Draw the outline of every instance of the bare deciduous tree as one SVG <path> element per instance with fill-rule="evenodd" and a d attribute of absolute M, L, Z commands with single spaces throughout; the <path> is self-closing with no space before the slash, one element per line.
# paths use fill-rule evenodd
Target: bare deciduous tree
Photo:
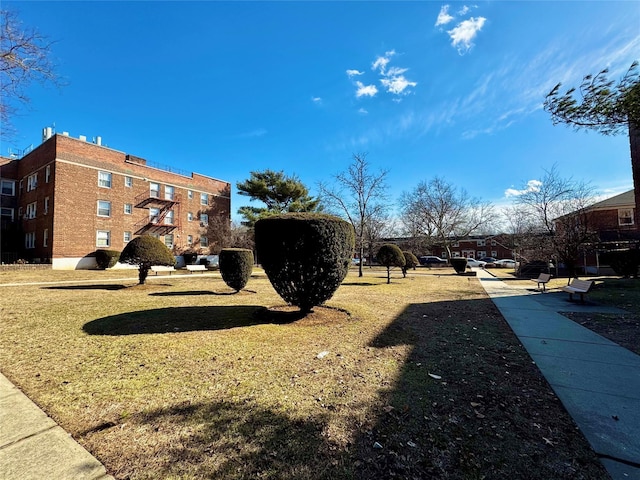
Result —
<path fill-rule="evenodd" d="M 33 82 L 60 84 L 59 78 L 56 73 L 51 50 L 53 43 L 35 29 L 23 26 L 14 11 L 2 8 L 0 12 L 0 120 L 3 126 L 1 136 L 6 137 L 12 135 L 11 118 L 17 110 L 17 105 L 28 103 L 27 87 Z"/>
<path fill-rule="evenodd" d="M 410 193 L 403 193 L 401 200 L 401 209 L 403 218 L 413 222 L 412 228 L 435 240 L 446 249 L 448 257 L 451 258 L 451 244 L 458 238 L 467 236 L 477 231 L 494 219 L 493 206 L 489 203 L 470 197 L 464 189 L 458 189 L 441 178 L 436 177 L 428 182 L 422 182 Z"/>
<path fill-rule="evenodd" d="M 382 170 L 376 174 L 372 173 L 366 158 L 367 153 L 353 154 L 353 161 L 346 170 L 334 176 L 335 182 L 332 186 L 321 182 L 319 186 L 320 195 L 323 202 L 340 216 L 345 216 L 355 229 L 356 235 L 356 245 L 360 258 L 363 259 L 367 223 L 373 219 L 379 218 L 386 210 L 385 200 L 387 187 L 386 182 L 387 170 Z M 359 276 L 363 276 L 362 269 L 362 261 L 359 263 Z"/>
<path fill-rule="evenodd" d="M 555 165 L 550 170 L 546 171 L 539 185 L 534 188 L 529 188 L 522 194 L 517 197 L 518 215 L 532 220 L 532 229 L 545 234 L 537 240 L 546 239 L 558 261 L 564 264 L 569 274 L 569 279 L 575 276 L 581 250 L 585 243 L 594 239 L 587 210 L 594 200 L 594 188 L 585 182 L 560 177 Z"/>
<path fill-rule="evenodd" d="M 232 247 L 235 248 L 244 248 L 254 250 L 253 230 L 241 224 L 231 222 L 227 215 L 221 214 L 209 217 L 206 234 L 208 241 L 210 253 L 217 254 L 224 248 Z"/>

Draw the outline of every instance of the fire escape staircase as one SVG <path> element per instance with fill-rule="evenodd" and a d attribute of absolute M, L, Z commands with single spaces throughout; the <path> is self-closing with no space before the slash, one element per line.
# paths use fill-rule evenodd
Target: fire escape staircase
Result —
<path fill-rule="evenodd" d="M 147 214 L 145 218 L 135 224 L 135 235 L 151 234 L 160 235 L 166 235 L 171 233 L 177 228 L 179 228 L 179 220 L 180 216 L 179 209 L 180 204 L 179 197 L 174 194 L 172 198 L 161 198 L 159 191 L 152 191 L 139 195 L 135 199 L 136 203 L 135 208 L 147 209 L 156 208 L 160 211 L 154 216 Z M 167 217 L 170 211 L 173 211 L 173 217 Z M 167 223 L 168 219 L 172 223 Z"/>

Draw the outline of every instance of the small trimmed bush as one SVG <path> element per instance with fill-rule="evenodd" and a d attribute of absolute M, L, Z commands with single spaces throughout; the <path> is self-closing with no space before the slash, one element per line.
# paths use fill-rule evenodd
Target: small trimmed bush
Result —
<path fill-rule="evenodd" d="M 228 286 L 238 292 L 245 287 L 250 277 L 252 271 L 254 260 L 253 252 L 251 250 L 239 248 L 226 248 L 221 250 L 219 257 L 219 268 L 223 279 Z"/>
<path fill-rule="evenodd" d="M 629 250 L 613 251 L 602 254 L 600 258 L 601 262 L 610 266 L 614 271 L 617 274 L 627 278 L 631 277 L 638 278 L 638 271 L 640 267 L 640 250 L 634 249 Z"/>
<path fill-rule="evenodd" d="M 403 271 L 406 264 L 406 260 L 402 251 L 396 244 L 385 244 L 380 247 L 376 256 L 379 263 L 387 268 L 387 283 L 390 284 L 390 269 L 393 267 L 400 267 Z"/>
<path fill-rule="evenodd" d="M 190 252 L 186 252 L 182 254 L 185 264 L 186 265 L 192 265 L 194 264 L 196 260 L 198 255 L 197 253 Z"/>
<path fill-rule="evenodd" d="M 464 274 L 466 270 L 467 264 L 467 259 L 463 257 L 455 257 L 450 259 L 450 262 L 455 271 L 459 274 Z"/>
<path fill-rule="evenodd" d="M 120 252 L 116 250 L 106 250 L 100 249 L 95 252 L 96 263 L 99 269 L 105 270 L 106 269 L 111 268 L 116 265 L 120 257 Z"/>
<path fill-rule="evenodd" d="M 325 214 L 313 213 L 289 213 L 260 219 L 255 224 L 255 242 L 258 260 L 264 269 L 274 289 L 287 303 L 297 306 L 304 314 L 312 311 L 313 307 L 321 304 L 331 298 L 347 274 L 355 243 L 355 233 L 351 224 L 337 217 Z"/>
<path fill-rule="evenodd" d="M 139 284 L 144 284 L 151 266 L 156 265 L 175 266 L 175 258 L 170 250 L 158 239 L 149 235 L 144 235 L 135 238 L 126 245 L 120 256 L 120 262 L 139 266 Z"/>
<path fill-rule="evenodd" d="M 406 277 L 406 274 L 409 269 L 415 269 L 419 264 L 419 262 L 417 258 L 412 252 L 408 251 L 403 251 L 403 254 L 405 258 L 405 266 L 402 268 L 403 276 Z"/>

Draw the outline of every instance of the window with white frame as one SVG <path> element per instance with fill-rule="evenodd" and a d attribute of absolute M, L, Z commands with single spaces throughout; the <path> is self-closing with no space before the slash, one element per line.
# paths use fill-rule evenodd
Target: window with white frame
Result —
<path fill-rule="evenodd" d="M 455 248 L 459 248 L 459 243 L 458 241 L 454 241 L 452 244 L 452 247 Z"/>
<path fill-rule="evenodd" d="M 157 223 L 160 211 L 158 208 L 149 208 L 149 219 L 150 223 Z"/>
<path fill-rule="evenodd" d="M 188 199 L 193 199 L 193 192 L 192 190 L 188 190 Z"/>
<path fill-rule="evenodd" d="M 150 197 L 153 198 L 159 198 L 160 194 L 160 186 L 158 183 L 150 182 Z"/>
<path fill-rule="evenodd" d="M 170 249 L 174 248 L 173 247 L 173 243 L 174 239 L 173 234 L 166 234 L 164 237 L 164 242 L 166 247 Z"/>
<path fill-rule="evenodd" d="M 192 221 L 193 219 L 193 214 L 192 212 L 188 212 L 187 215 L 187 219 L 188 221 Z"/>
<path fill-rule="evenodd" d="M 497 246 L 497 241 L 495 240 L 491 240 L 491 246 Z"/>
<path fill-rule="evenodd" d="M 28 192 L 37 188 L 37 172 L 33 174 L 28 176 L 27 179 L 27 192 Z"/>
<path fill-rule="evenodd" d="M 477 258 L 483 258 L 487 256 L 486 253 L 486 251 L 478 251 L 477 254 Z"/>
<path fill-rule="evenodd" d="M 98 230 L 96 234 L 96 246 L 99 247 L 108 247 L 111 245 L 110 240 L 110 231 L 100 230 Z"/>
<path fill-rule="evenodd" d="M 192 235 L 188 235 L 187 238 L 187 245 L 192 245 L 193 241 L 193 237 Z"/>
<path fill-rule="evenodd" d="M 45 229 L 43 233 L 43 247 L 48 247 L 48 229 Z"/>
<path fill-rule="evenodd" d="M 203 247 L 207 247 L 208 245 L 208 241 L 207 237 L 203 235 L 203 236 L 200 237 L 200 246 Z"/>
<path fill-rule="evenodd" d="M 101 217 L 110 217 L 111 207 L 111 203 L 110 201 L 98 200 L 97 205 L 97 215 Z"/>
<path fill-rule="evenodd" d="M 634 225 L 633 210 L 631 209 L 619 209 L 618 212 L 618 221 L 619 225 L 623 226 L 624 225 Z"/>
<path fill-rule="evenodd" d="M 174 200 L 175 189 L 173 186 L 165 185 L 165 199 L 168 200 Z"/>
<path fill-rule="evenodd" d="M 14 210 L 15 209 L 11 208 L 2 207 L 1 209 L 0 207 L 0 217 L 4 217 L 2 218 L 7 219 L 10 221 L 14 221 Z"/>
<path fill-rule="evenodd" d="M 107 188 L 111 188 L 112 182 L 112 174 L 109 172 L 99 171 L 98 174 L 98 186 L 100 187 Z"/>
<path fill-rule="evenodd" d="M 47 215 L 49 210 L 49 208 L 50 196 L 49 198 L 48 196 L 44 198 L 44 212 L 43 210 L 44 215 Z"/>
<path fill-rule="evenodd" d="M 124 214 L 131 215 L 132 213 L 132 208 L 133 208 L 132 204 L 126 203 L 124 205 Z"/>
<path fill-rule="evenodd" d="M 207 226 L 208 224 L 208 214 L 206 214 L 202 213 L 201 215 L 200 213 L 200 222 L 201 226 Z"/>
<path fill-rule="evenodd" d="M 28 219 L 34 219 L 36 216 L 36 202 L 34 202 L 27 205 L 25 213 L 25 218 Z"/>
<path fill-rule="evenodd" d="M 129 188 L 133 186 L 133 178 L 129 176 L 125 176 L 124 179 L 124 181 L 125 187 L 129 187 Z"/>
<path fill-rule="evenodd" d="M 11 196 L 15 196 L 15 181 L 11 180 L 1 180 L 0 183 L 0 194 L 3 195 Z"/>
<path fill-rule="evenodd" d="M 35 239 L 36 237 L 35 232 L 30 232 L 25 234 L 25 248 L 28 249 L 34 249 L 35 247 Z"/>
<path fill-rule="evenodd" d="M 174 221 L 174 212 L 173 210 L 169 210 L 166 214 L 164 219 L 164 223 L 168 225 L 173 225 Z"/>
<path fill-rule="evenodd" d="M 200 196 L 200 203 L 203 205 L 208 205 L 208 194 L 204 193 L 201 193 Z"/>
<path fill-rule="evenodd" d="M 129 231 L 124 231 L 123 238 L 124 243 L 126 243 L 130 242 L 132 237 L 132 233 Z"/>
<path fill-rule="evenodd" d="M 498 257 L 497 256 L 497 251 L 493 250 L 491 252 L 491 256 L 494 258 Z"/>
<path fill-rule="evenodd" d="M 477 246 L 485 246 L 485 241 L 484 239 L 482 240 L 477 240 Z"/>
<path fill-rule="evenodd" d="M 48 183 L 49 183 L 51 174 L 51 166 L 49 165 L 47 165 L 45 171 L 45 182 Z"/>

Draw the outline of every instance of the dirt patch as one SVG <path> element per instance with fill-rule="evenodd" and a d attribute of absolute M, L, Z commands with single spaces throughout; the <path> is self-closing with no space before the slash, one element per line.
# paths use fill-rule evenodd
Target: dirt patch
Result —
<path fill-rule="evenodd" d="M 564 312 L 563 315 L 585 327 L 637 354 L 640 355 L 640 317 L 633 314 L 578 313 L 576 312 Z"/>

